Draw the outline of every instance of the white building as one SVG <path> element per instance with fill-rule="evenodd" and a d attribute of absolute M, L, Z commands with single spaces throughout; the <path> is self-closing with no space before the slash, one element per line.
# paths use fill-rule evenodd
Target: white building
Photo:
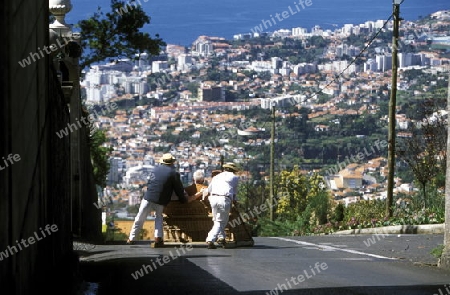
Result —
<path fill-rule="evenodd" d="M 307 34 L 307 30 L 306 28 L 296 27 L 298 28 L 293 28 L 292 31 L 292 36 L 295 37 L 299 37 L 306 36 Z"/>
<path fill-rule="evenodd" d="M 213 45 L 211 41 L 203 38 L 198 38 L 194 43 L 195 52 L 199 55 L 202 56 L 208 56 L 212 54 L 213 52 Z"/>
<path fill-rule="evenodd" d="M 377 62 L 373 59 L 368 59 L 367 62 L 364 63 L 364 72 L 370 71 L 375 72 L 378 70 L 378 66 Z"/>
<path fill-rule="evenodd" d="M 136 66 L 137 66 L 142 70 L 147 70 L 150 66 L 149 55 L 147 53 L 143 53 L 138 56 L 137 55 L 138 59 L 136 62 Z"/>
<path fill-rule="evenodd" d="M 392 55 L 377 55 L 376 58 L 376 62 L 378 67 L 377 70 L 383 72 L 387 71 L 391 69 L 392 69 Z"/>
<path fill-rule="evenodd" d="M 342 33 L 347 34 L 345 35 L 350 35 L 352 34 L 354 29 L 354 25 L 352 24 L 345 24 L 342 28 Z"/>
<path fill-rule="evenodd" d="M 283 62 L 281 58 L 277 57 L 272 57 L 271 60 L 271 65 L 272 69 L 278 69 L 282 68 L 282 62 Z"/>
<path fill-rule="evenodd" d="M 312 63 L 301 63 L 299 64 L 294 66 L 293 68 L 293 72 L 298 75 L 304 74 L 307 73 L 315 73 L 317 70 L 317 65 Z"/>
<path fill-rule="evenodd" d="M 135 181 L 146 181 L 148 176 L 150 176 L 150 172 L 154 169 L 154 165 L 141 165 L 139 166 L 132 167 L 126 170 L 123 183 L 124 182 L 127 186 L 129 186 Z"/>
<path fill-rule="evenodd" d="M 250 68 L 255 71 L 257 72 L 261 72 L 270 71 L 272 68 L 272 63 L 268 61 L 253 61 L 251 64 Z"/>
<path fill-rule="evenodd" d="M 165 70 L 168 69 L 168 62 L 166 61 L 153 61 L 152 64 L 152 71 L 153 73 L 157 73 Z"/>
<path fill-rule="evenodd" d="M 107 178 L 108 185 L 113 185 L 118 183 L 121 182 L 123 174 L 125 167 L 125 162 L 122 158 L 118 157 L 114 157 L 109 159 L 110 165 L 110 169 Z"/>
<path fill-rule="evenodd" d="M 183 71 L 187 70 L 193 65 L 192 56 L 188 54 L 180 54 L 177 59 L 178 61 L 177 66 L 178 70 Z"/>

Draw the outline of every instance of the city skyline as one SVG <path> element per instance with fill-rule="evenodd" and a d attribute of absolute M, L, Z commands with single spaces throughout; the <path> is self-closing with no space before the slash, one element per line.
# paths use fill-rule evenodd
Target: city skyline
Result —
<path fill-rule="evenodd" d="M 363 23 L 368 20 L 387 19 L 392 12 L 392 0 L 386 0 L 375 2 L 367 0 L 360 1 L 352 0 L 343 0 L 330 2 L 323 0 L 311 0 L 310 6 L 304 5 L 304 10 L 297 0 L 285 0 L 274 2 L 264 2 L 253 0 L 244 2 L 235 0 L 210 3 L 205 3 L 199 0 L 191 1 L 189 7 L 175 1 L 159 3 L 141 0 L 141 7 L 151 18 L 151 23 L 144 28 L 152 35 L 159 34 L 167 43 L 188 46 L 199 36 L 203 35 L 230 38 L 236 34 L 249 33 L 264 20 L 268 20 L 277 13 L 281 13 L 285 10 L 289 11 L 289 5 L 294 13 L 290 13 L 290 17 L 276 23 L 272 22 L 273 26 L 267 28 L 271 31 L 303 26 L 309 30 L 317 24 L 325 29 L 332 29 L 339 25 Z M 418 0 L 408 0 L 401 4 L 401 15 L 404 20 L 416 20 L 421 16 L 425 16 L 439 10 L 450 9 L 449 2 L 442 0 L 438 0 L 428 4 Z M 73 10 L 67 17 L 67 22 L 76 24 L 79 20 L 88 18 L 93 15 L 99 5 L 104 12 L 109 11 L 109 1 L 103 0 L 95 2 L 84 0 L 80 0 Z M 128 4 L 134 1 L 123 1 Z M 300 13 L 296 7 L 301 8 Z"/>

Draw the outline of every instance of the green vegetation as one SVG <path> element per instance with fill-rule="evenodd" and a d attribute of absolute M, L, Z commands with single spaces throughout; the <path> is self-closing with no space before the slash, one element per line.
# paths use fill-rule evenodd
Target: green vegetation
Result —
<path fill-rule="evenodd" d="M 128 236 L 127 235 L 126 233 L 121 232 L 121 230 L 107 225 L 102 225 L 102 229 L 103 241 L 107 242 L 116 241 L 122 241 L 126 240 Z"/>
<path fill-rule="evenodd" d="M 431 164 L 434 158 L 423 157 L 415 159 L 417 164 L 426 165 L 435 169 L 427 175 L 426 188 L 407 194 L 397 194 L 393 217 L 385 218 L 385 201 L 364 201 L 346 206 L 332 202 L 328 192 L 319 189 L 318 180 L 330 167 L 334 167 L 345 159 L 363 152 L 365 156 L 361 163 L 371 158 L 387 155 L 387 146 L 375 146 L 375 142 L 387 141 L 387 122 L 382 118 L 387 115 L 388 97 L 377 91 L 372 98 L 372 103 L 377 105 L 379 109 L 375 112 L 349 113 L 339 115 L 327 114 L 313 118 L 309 117 L 311 110 L 303 107 L 293 106 L 279 109 L 276 121 L 276 136 L 277 140 L 275 155 L 277 171 L 276 190 L 277 202 L 274 221 L 269 221 L 267 210 L 258 216 L 259 235 L 266 236 L 325 234 L 341 230 L 392 225 L 414 225 L 432 223 L 442 223 L 444 219 L 444 201 L 443 190 L 445 163 Z M 172 126 L 161 136 L 161 140 L 177 145 L 187 140 L 197 146 L 215 146 L 220 145 L 219 139 L 228 138 L 231 146 L 245 149 L 247 157 L 245 164 L 247 169 L 251 174 L 251 182 L 241 184 L 239 194 L 241 212 L 246 212 L 268 200 L 268 185 L 264 180 L 269 168 L 268 156 L 270 149 L 268 144 L 254 145 L 244 145 L 248 138 L 237 135 L 237 129 L 243 121 L 231 122 L 235 127 L 223 132 L 208 128 L 198 129 L 192 128 L 184 130 L 177 135 L 171 134 L 177 126 Z M 410 70 L 402 73 L 411 84 L 413 89 L 418 82 L 428 86 L 430 91 L 423 95 L 418 95 L 410 90 L 399 91 L 399 112 L 416 120 L 421 119 L 437 110 L 445 108 L 446 86 L 449 80 L 441 79 L 436 75 Z M 446 138 L 446 129 L 440 124 L 416 130 L 409 144 L 417 146 L 414 152 L 410 151 L 409 156 L 426 154 L 435 155 L 435 151 L 442 150 L 442 139 Z M 255 108 L 244 112 L 221 110 L 216 114 L 243 114 L 251 126 L 265 128 L 266 131 L 257 137 L 267 141 L 270 137 L 269 128 L 271 124 L 270 110 Z M 406 149 L 401 148 L 408 143 L 400 139 L 397 146 L 398 162 L 395 175 L 405 182 L 420 183 L 420 177 L 408 163 Z M 342 104 L 341 108 L 358 110 L 365 104 L 359 101 L 355 105 L 349 106 Z M 315 131 L 315 125 L 322 124 L 330 127 L 325 131 Z M 300 170 L 311 171 L 316 168 L 323 170 L 315 174 L 301 174 Z M 202 133 L 201 139 L 192 138 L 192 133 L 197 130 Z M 384 177 L 379 174 L 374 176 L 378 182 L 385 181 Z M 181 121 L 183 114 L 178 114 L 174 121 Z M 415 171 L 427 171 L 419 167 Z M 195 88 L 194 82 L 188 87 Z"/>
<path fill-rule="evenodd" d="M 441 245 L 439 245 L 435 248 L 430 251 L 430 254 L 437 258 L 441 258 L 442 256 L 443 251 L 445 247 L 443 244 Z"/>
<path fill-rule="evenodd" d="M 420 195 L 423 208 L 427 208 L 431 201 L 428 190 L 429 186 L 444 187 L 445 183 L 446 161 L 445 155 L 447 142 L 447 118 L 443 113 L 446 107 L 446 100 L 442 98 L 443 90 L 436 94 L 433 90 L 423 98 L 417 100 L 416 105 L 413 107 L 416 111 L 417 120 L 420 120 L 421 124 L 411 124 L 407 130 L 412 136 L 402 138 L 398 141 L 397 152 L 399 159 L 405 163 L 414 176 L 414 179 L 421 189 Z"/>
<path fill-rule="evenodd" d="M 166 45 L 158 35 L 152 37 L 147 33 L 140 32 L 144 25 L 150 24 L 150 18 L 143 10 L 141 6 L 129 5 L 129 2 L 115 0 L 111 0 L 110 12 L 104 13 L 99 6 L 92 17 L 88 19 L 80 21 L 77 26 L 81 29 L 83 53 L 80 64 L 82 69 L 94 63 L 101 62 L 107 59 L 115 60 L 122 57 L 134 59 L 137 54 L 147 53 L 155 55 L 159 55 L 161 46 Z M 120 14 L 115 10 L 125 8 L 128 7 L 128 11 Z"/>
<path fill-rule="evenodd" d="M 375 146 L 375 142 L 387 141 L 387 122 L 385 118 L 388 113 L 389 87 L 387 81 L 383 84 L 372 91 L 360 92 L 358 99 L 350 104 L 351 97 L 343 91 L 341 101 L 335 105 L 340 113 L 323 111 L 322 115 L 312 116 L 322 110 L 295 105 L 277 109 L 275 154 L 277 175 L 275 180 L 276 196 L 274 211 L 275 221 L 269 220 L 267 210 L 258 216 L 260 228 L 259 235 L 266 236 L 324 234 L 346 229 L 364 228 L 391 225 L 408 225 L 432 223 L 442 223 L 444 219 L 444 196 L 445 156 L 437 157 L 445 148 L 446 128 L 442 123 L 419 128 L 414 126 L 401 132 L 410 132 L 414 136 L 402 138 L 397 146 L 397 158 L 396 175 L 404 182 L 414 182 L 422 189 L 406 194 L 397 194 L 393 217 L 385 217 L 385 201 L 362 201 L 347 206 L 333 201 L 331 194 L 320 185 L 323 181 L 322 176 L 337 164 L 362 152 L 364 158 L 351 162 L 366 163 L 369 158 L 386 157 L 387 147 Z M 176 124 L 171 124 L 159 139 L 175 146 L 187 141 L 196 146 L 222 146 L 220 139 L 228 139 L 230 146 L 245 149 L 245 165 L 251 176 L 251 181 L 240 185 L 239 195 L 241 212 L 247 212 L 256 206 L 260 206 L 269 198 L 268 186 L 265 180 L 269 166 L 268 159 L 270 148 L 266 143 L 270 137 L 271 114 L 269 110 L 255 108 L 244 112 L 220 110 L 217 114 L 241 114 L 256 127 L 265 128 L 266 132 L 257 137 L 263 141 L 259 144 L 246 145 L 247 137 L 237 136 L 237 128 L 241 127 L 242 121 L 228 122 L 235 125 L 224 132 L 214 128 L 187 128 L 175 134 Z M 130 57 L 145 52 L 156 55 L 164 44 L 158 36 L 154 39 L 138 31 L 151 19 L 138 7 L 119 17 L 114 10 L 127 4 L 120 1 L 112 1 L 110 13 L 103 14 L 100 10 L 90 19 L 80 23 L 82 33 L 89 42 L 82 45 L 90 53 L 84 57 L 84 65 L 119 56 Z M 413 122 L 421 121 L 435 111 L 445 109 L 448 80 L 437 74 L 418 69 L 400 71 L 401 80 L 408 87 L 400 87 L 397 97 L 398 113 L 403 114 Z M 258 38 L 242 41 L 227 41 L 233 46 L 246 46 L 248 52 L 234 56 L 226 62 L 238 60 L 268 60 L 272 57 L 278 57 L 293 64 L 304 62 L 325 62 L 323 51 L 330 41 L 317 36 L 302 40 Z M 269 81 L 273 76 L 268 72 L 260 73 L 245 69 L 238 74 L 228 70 L 224 58 L 212 57 L 207 68 L 180 75 L 177 79 L 163 74 L 156 73 L 149 76 L 148 81 L 152 90 L 159 88 L 164 90 L 165 103 L 174 101 L 181 90 L 190 90 L 195 98 L 201 81 L 241 81 L 245 79 Z M 262 86 L 252 93 L 260 97 L 289 92 L 302 93 L 312 98 L 311 94 L 318 94 L 315 103 L 326 103 L 331 98 L 314 87 L 305 87 L 306 83 L 296 82 L 285 88 L 280 84 Z M 93 162 L 98 184 L 103 186 L 107 167 L 106 156 L 109 150 L 103 146 L 105 134 L 97 133 L 92 138 Z M 133 98 L 118 102 L 119 107 L 129 111 L 137 105 L 160 105 L 160 101 L 146 98 L 139 100 Z M 250 96 L 250 89 L 236 90 L 230 85 L 226 90 L 227 101 L 247 101 Z M 363 48 L 369 39 L 365 34 L 348 36 L 346 43 Z M 392 43 L 392 33 L 387 30 L 379 34 L 377 42 L 384 44 Z M 357 61 L 358 65 L 375 55 L 377 47 L 373 46 Z M 304 76 L 304 81 L 325 81 L 325 73 Z M 402 52 L 414 52 L 424 48 L 404 46 Z M 367 82 L 353 75 L 354 85 Z M 384 175 L 380 174 L 372 176 L 379 182 L 385 181 Z M 181 122 L 183 114 L 176 114 L 172 122 Z M 194 131 L 201 131 L 201 138 L 192 138 Z M 154 152 L 163 151 L 165 147 L 155 147 Z M 361 191 L 345 194 L 361 196 Z M 343 59 L 353 60 L 349 55 Z M 311 173 L 315 169 L 322 172 Z"/>
<path fill-rule="evenodd" d="M 95 183 L 102 188 L 106 187 L 106 177 L 109 172 L 110 165 L 109 162 L 109 155 L 112 150 L 112 147 L 105 147 L 104 145 L 107 141 L 106 136 L 104 130 L 96 129 L 90 134 L 88 143 L 89 145 Z"/>
<path fill-rule="evenodd" d="M 443 191 L 431 185 L 428 192 L 428 207 L 423 207 L 423 196 L 421 191 L 405 194 L 400 193 L 395 196 L 393 214 L 391 218 L 386 217 L 385 200 L 364 200 L 344 206 L 344 204 L 333 201 L 329 191 L 324 189 L 322 177 L 316 173 L 302 174 L 296 165 L 292 170 L 283 170 L 276 174 L 275 183 L 274 220 L 269 220 L 269 205 L 257 215 L 258 236 L 280 236 L 326 234 L 342 230 L 369 228 L 396 225 L 408 225 L 437 224 L 445 222 L 445 197 Z M 249 183 L 241 183 L 238 196 L 240 203 L 240 212 L 252 212 L 254 216 L 257 211 L 253 208 L 262 208 L 269 198 L 269 187 L 264 181 Z"/>
<path fill-rule="evenodd" d="M 122 57 L 133 59 L 143 53 L 158 55 L 162 46 L 166 44 L 156 35 L 153 39 L 148 33 L 144 33 L 140 31 L 145 25 L 150 23 L 150 17 L 143 11 L 142 7 L 131 7 L 126 1 L 111 0 L 110 12 L 104 13 L 99 6 L 92 17 L 88 19 L 80 21 L 77 25 L 81 31 L 83 52 L 80 61 L 80 68 L 82 69 L 92 64 L 104 61 L 108 59 L 115 60 Z M 88 141 L 95 182 L 99 187 L 106 187 L 106 176 L 109 171 L 109 154 L 113 148 L 103 146 L 107 141 L 105 134 L 102 130 L 97 129 L 92 132 L 88 133 Z M 116 11 L 128 6 L 128 11 L 120 14 Z M 134 99 L 131 107 L 135 107 Z M 86 113 L 86 119 L 90 113 Z M 91 131 L 93 126 L 89 126 Z M 124 102 L 128 103 L 129 99 Z"/>

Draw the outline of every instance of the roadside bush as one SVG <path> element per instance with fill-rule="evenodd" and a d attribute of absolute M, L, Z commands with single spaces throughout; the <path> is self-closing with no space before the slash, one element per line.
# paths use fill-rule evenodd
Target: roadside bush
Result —
<path fill-rule="evenodd" d="M 261 219 L 261 236 L 287 236 L 296 235 L 300 236 L 318 234 L 329 234 L 341 230 L 368 228 L 396 225 L 407 225 L 436 224 L 445 222 L 445 201 L 444 194 L 436 190 L 433 193 L 429 207 L 423 208 L 420 202 L 415 201 L 421 196 L 413 195 L 398 195 L 399 202 L 394 205 L 392 218 L 386 218 L 385 214 L 386 208 L 386 200 L 372 200 L 368 201 L 364 200 L 351 204 L 346 207 L 342 203 L 332 206 L 327 201 L 326 194 L 318 194 L 310 199 L 308 204 L 303 212 L 297 216 L 296 220 L 290 220 L 279 218 L 273 222 L 268 219 Z"/>
<path fill-rule="evenodd" d="M 301 236 L 310 234 L 309 228 L 309 224 L 308 220 L 303 219 L 300 215 L 295 221 L 283 220 L 279 220 L 271 221 L 267 218 L 262 218 L 259 220 L 261 227 L 260 226 L 259 236 Z"/>
<path fill-rule="evenodd" d="M 394 212 L 394 216 L 389 220 L 387 225 L 413 225 L 428 224 L 432 224 L 443 223 L 445 220 L 445 216 L 440 212 L 435 211 L 430 208 L 417 210 L 412 210 L 409 208 L 396 208 Z"/>
<path fill-rule="evenodd" d="M 336 222 L 340 222 L 344 220 L 345 208 L 344 204 L 340 203 L 338 204 L 337 204 L 334 210 L 332 219 Z"/>
<path fill-rule="evenodd" d="M 385 221 L 385 212 L 386 204 L 384 200 L 371 200 L 369 201 L 363 200 L 356 203 L 350 204 L 345 209 L 344 213 L 343 226 L 346 229 L 364 228 L 373 227 L 384 225 Z"/>

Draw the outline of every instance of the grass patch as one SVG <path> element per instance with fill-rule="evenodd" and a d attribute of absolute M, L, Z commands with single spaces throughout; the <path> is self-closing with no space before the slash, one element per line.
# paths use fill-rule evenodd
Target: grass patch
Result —
<path fill-rule="evenodd" d="M 442 255 L 444 249 L 444 245 L 438 245 L 437 247 L 432 249 L 430 252 L 430 254 L 437 258 L 440 258 Z"/>

